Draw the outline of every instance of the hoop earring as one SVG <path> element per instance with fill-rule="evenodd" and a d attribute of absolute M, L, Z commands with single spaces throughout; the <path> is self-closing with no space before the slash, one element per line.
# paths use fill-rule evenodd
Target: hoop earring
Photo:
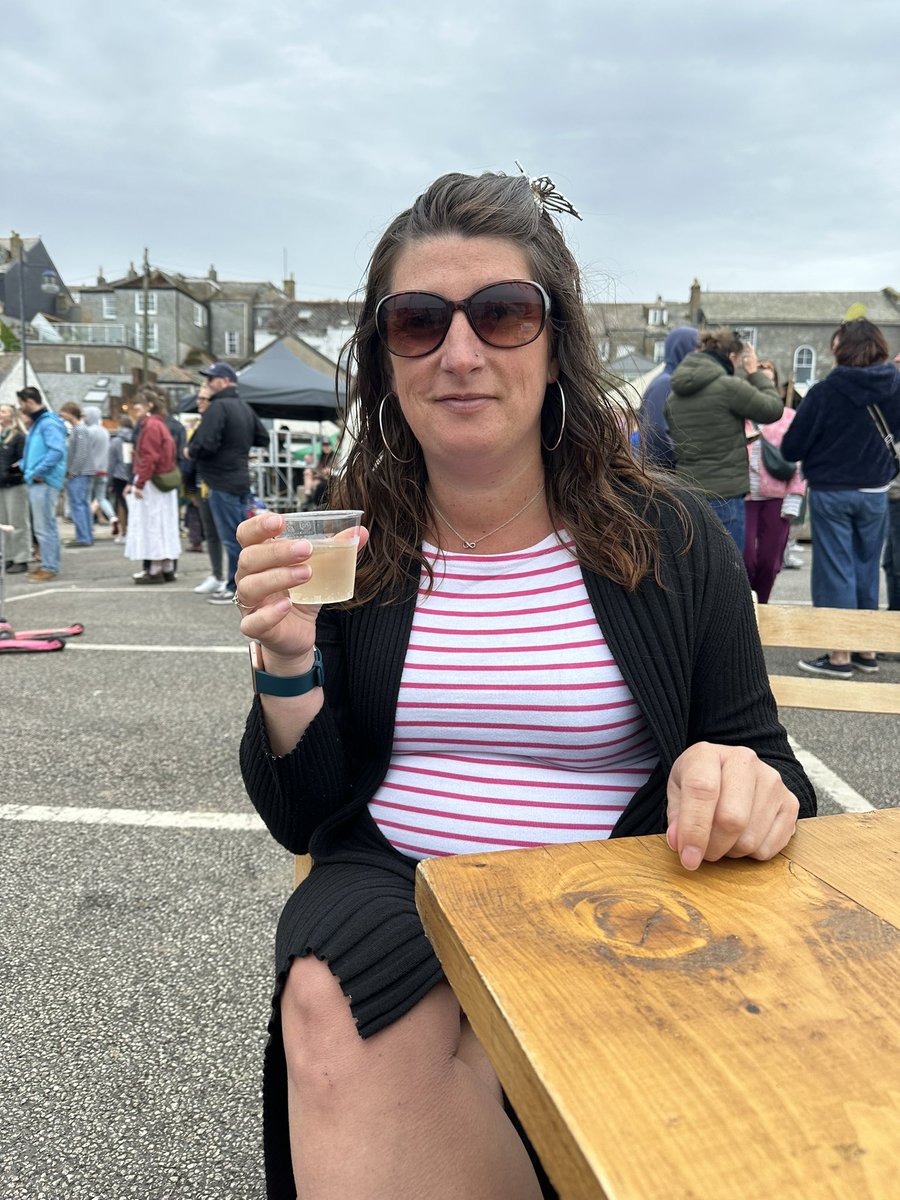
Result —
<path fill-rule="evenodd" d="M 556 442 L 551 446 L 548 447 L 541 436 L 541 442 L 542 446 L 547 452 L 551 453 L 557 449 L 561 442 L 566 422 L 566 404 L 564 391 L 560 382 L 557 379 L 555 382 L 559 390 L 561 403 L 561 422 L 558 436 Z"/>
<path fill-rule="evenodd" d="M 378 411 L 378 422 L 381 435 L 384 446 L 389 455 L 399 464 L 409 464 L 414 461 L 415 455 L 408 459 L 401 459 L 392 450 L 384 430 L 383 423 L 383 409 L 386 399 L 393 393 L 387 393 L 381 400 Z"/>

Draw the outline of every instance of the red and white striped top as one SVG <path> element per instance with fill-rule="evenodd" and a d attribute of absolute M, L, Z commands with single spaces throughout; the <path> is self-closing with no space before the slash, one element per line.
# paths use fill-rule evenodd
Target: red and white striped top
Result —
<path fill-rule="evenodd" d="M 564 546 L 552 535 L 534 547 L 507 555 L 443 554 L 427 544 L 423 549 L 435 569 L 435 589 L 427 596 L 423 576 L 400 687 L 390 768 L 369 806 L 376 823 L 395 848 L 415 858 L 506 849 L 607 837 L 622 810 L 656 765 L 659 757 L 648 729 L 598 627 L 570 541 Z"/>

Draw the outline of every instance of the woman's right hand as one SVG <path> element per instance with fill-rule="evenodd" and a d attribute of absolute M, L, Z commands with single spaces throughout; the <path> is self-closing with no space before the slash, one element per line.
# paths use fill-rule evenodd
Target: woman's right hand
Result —
<path fill-rule="evenodd" d="M 284 516 L 267 512 L 246 520 L 237 529 L 237 539 L 242 547 L 236 577 L 236 589 L 242 618 L 240 626 L 243 636 L 260 641 L 264 648 L 266 669 L 278 674 L 299 674 L 311 668 L 317 616 L 320 606 L 295 604 L 290 600 L 289 589 L 307 581 L 312 573 L 308 561 L 313 551 L 308 540 L 279 537 L 285 526 Z M 360 548 L 368 540 L 367 530 L 360 529 Z"/>

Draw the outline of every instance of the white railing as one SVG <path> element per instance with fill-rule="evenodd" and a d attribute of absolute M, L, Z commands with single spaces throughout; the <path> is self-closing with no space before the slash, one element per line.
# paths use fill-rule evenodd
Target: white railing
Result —
<path fill-rule="evenodd" d="M 47 344 L 100 345 L 113 345 L 122 346 L 131 344 L 126 336 L 126 328 L 125 324 L 56 323 L 52 325 L 41 325 L 35 329 L 31 339 L 37 342 Z"/>

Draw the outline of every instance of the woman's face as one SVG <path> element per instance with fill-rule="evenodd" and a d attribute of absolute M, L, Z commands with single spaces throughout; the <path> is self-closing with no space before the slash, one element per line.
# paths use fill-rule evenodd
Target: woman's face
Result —
<path fill-rule="evenodd" d="M 441 347 L 416 359 L 386 355 L 393 388 L 405 418 L 421 446 L 430 470 L 442 463 L 456 470 L 470 461 L 500 457 L 511 466 L 525 466 L 529 457 L 540 460 L 540 417 L 547 385 L 557 377 L 557 364 L 551 356 L 549 335 L 546 326 L 537 340 L 525 346 L 509 349 L 490 347 L 477 336 L 463 312 L 456 311 Z M 533 271 L 521 247 L 503 238 L 447 236 L 418 240 L 402 250 L 395 263 L 389 291 L 427 291 L 458 302 L 493 282 L 530 279 Z"/>
<path fill-rule="evenodd" d="M 11 426 L 13 422 L 14 414 L 13 409 L 8 405 L 0 405 L 0 428 L 7 428 Z"/>

